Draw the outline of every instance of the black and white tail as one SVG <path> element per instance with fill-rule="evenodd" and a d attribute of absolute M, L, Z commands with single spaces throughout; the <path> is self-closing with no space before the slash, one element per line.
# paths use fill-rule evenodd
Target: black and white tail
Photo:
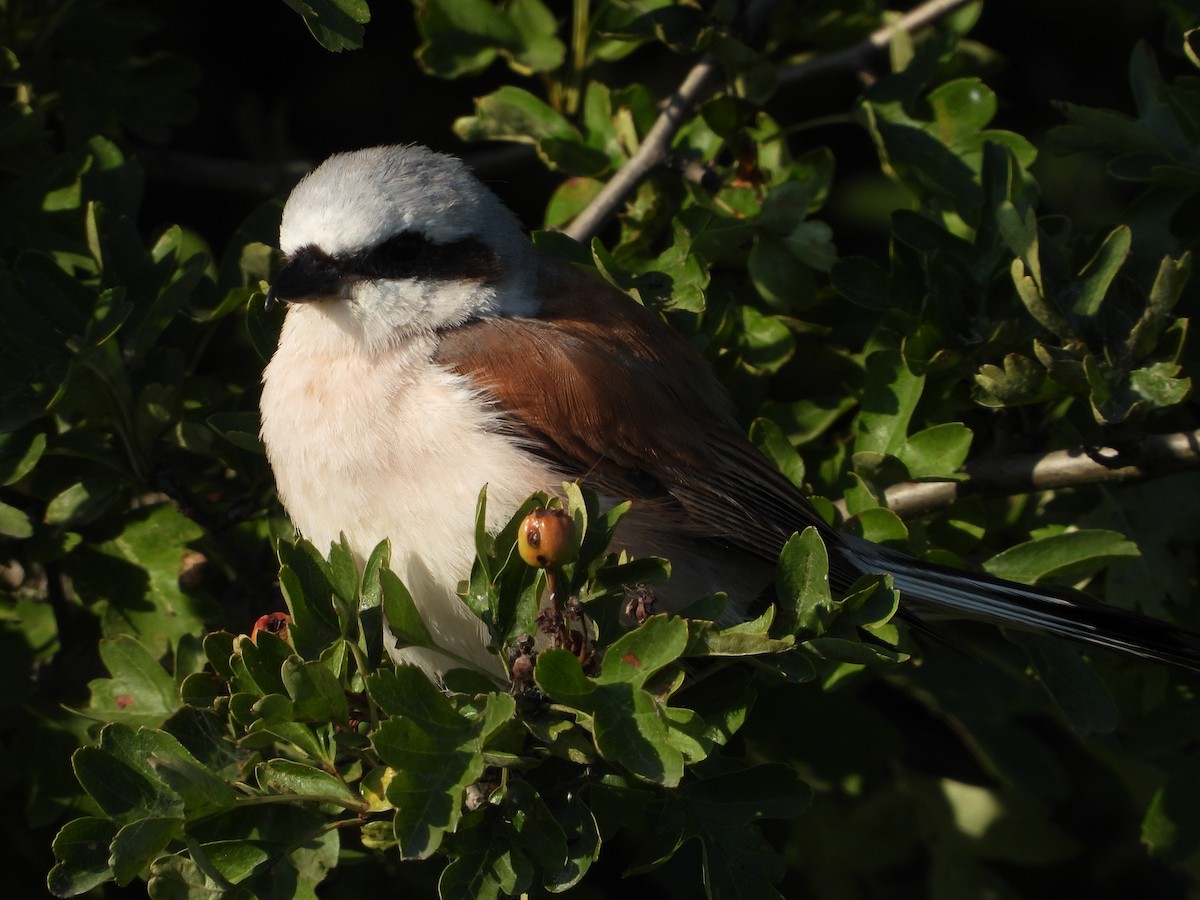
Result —
<path fill-rule="evenodd" d="M 968 572 L 925 562 L 863 540 L 851 540 L 854 563 L 865 572 L 885 572 L 891 574 L 903 604 L 913 606 L 918 613 L 923 606 L 946 610 L 963 616 L 1070 639 L 1137 657 L 1200 671 L 1200 634 L 1122 609 L 1110 607 L 1083 593 L 1066 588 L 1038 587 L 1011 582 L 980 573 Z"/>

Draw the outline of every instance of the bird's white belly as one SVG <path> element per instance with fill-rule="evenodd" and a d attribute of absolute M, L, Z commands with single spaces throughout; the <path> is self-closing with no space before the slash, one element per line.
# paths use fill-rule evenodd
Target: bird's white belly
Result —
<path fill-rule="evenodd" d="M 456 595 L 458 581 L 468 578 L 474 555 L 474 522 L 479 491 L 488 485 L 488 529 L 498 530 L 532 491 L 554 489 L 558 481 L 548 469 L 496 430 L 495 416 L 463 379 L 428 362 L 394 354 L 386 362 L 353 353 L 319 357 L 292 353 L 283 342 L 264 374 L 262 432 L 281 498 L 299 532 L 325 553 L 343 531 L 361 563 L 383 538 L 392 542 L 391 568 L 404 580 L 437 642 L 455 654 L 494 672 L 500 663 L 485 651 L 486 637 L 481 624 Z M 401 657 L 441 671 L 447 668 L 446 660 L 410 649 Z"/>

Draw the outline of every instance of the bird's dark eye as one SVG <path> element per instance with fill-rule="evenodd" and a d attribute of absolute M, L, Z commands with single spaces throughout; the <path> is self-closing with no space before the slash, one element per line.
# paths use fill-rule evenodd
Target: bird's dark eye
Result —
<path fill-rule="evenodd" d="M 364 274 L 375 277 L 396 277 L 410 274 L 414 266 L 429 247 L 429 241 L 422 235 L 411 232 L 403 232 L 390 238 L 372 250 L 364 262 Z"/>
<path fill-rule="evenodd" d="M 428 242 L 421 236 L 408 232 L 404 232 L 393 237 L 382 244 L 380 249 L 387 257 L 400 261 L 413 261 L 419 256 Z"/>

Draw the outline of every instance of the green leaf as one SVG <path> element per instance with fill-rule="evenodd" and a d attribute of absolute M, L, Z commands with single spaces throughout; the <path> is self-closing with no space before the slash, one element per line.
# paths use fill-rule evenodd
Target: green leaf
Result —
<path fill-rule="evenodd" d="M 899 594 L 892 582 L 891 575 L 864 575 L 853 583 L 837 608 L 836 629 L 843 633 L 850 629 L 865 628 L 878 632 L 880 626 L 890 621 L 897 611 L 899 603 Z"/>
<path fill-rule="evenodd" d="M 184 812 L 183 799 L 150 769 L 146 761 L 155 754 L 190 756 L 175 739 L 163 732 L 141 729 L 136 732 L 122 724 L 111 724 L 102 729 L 99 747 L 84 747 L 77 750 L 71 760 L 79 782 L 105 813 L 119 824 L 126 824 L 146 818 L 179 818 Z"/>
<path fill-rule="evenodd" d="M 602 684 L 627 683 L 640 687 L 654 674 L 680 657 L 687 646 L 688 634 L 687 624 L 682 618 L 663 615 L 652 616 L 639 626 L 621 637 L 608 647 L 597 683 Z"/>
<path fill-rule="evenodd" d="M 512 0 L 501 9 L 486 0 L 423 0 L 417 5 L 416 18 L 423 42 L 417 51 L 417 59 L 426 71 L 444 78 L 453 78 L 481 72 L 500 54 L 508 56 L 517 71 L 546 71 L 558 67 L 564 58 L 565 48 L 557 36 L 558 23 L 555 17 L 540 0 Z"/>
<path fill-rule="evenodd" d="M 762 54 L 733 37 L 727 31 L 721 30 L 714 33 L 710 49 L 731 74 L 738 95 L 756 103 L 764 102 L 776 89 L 778 82 L 776 67 Z M 672 7 L 681 11 L 687 8 Z"/>
<path fill-rule="evenodd" d="M 465 141 L 504 140 L 533 143 L 549 138 L 582 144 L 582 138 L 570 122 L 546 103 L 526 90 L 511 85 L 507 85 L 475 101 L 476 111 L 474 116 L 461 118 L 454 123 L 454 131 Z"/>
<path fill-rule="evenodd" d="M 1077 294 L 1072 309 L 1076 315 L 1087 318 L 1093 317 L 1098 313 L 1112 283 L 1118 272 L 1128 258 L 1132 242 L 1132 231 L 1126 226 L 1121 225 L 1110 232 L 1094 256 L 1081 273 Z"/>
<path fill-rule="evenodd" d="M 311 34 L 325 49 L 336 52 L 348 49 L 358 49 L 362 46 L 364 31 L 363 25 L 370 21 L 370 12 L 366 0 L 283 0 L 286 4 L 302 17 Z"/>
<path fill-rule="evenodd" d="M 1039 252 L 1039 240 L 1036 213 L 1031 207 L 1020 211 L 1010 200 L 1005 200 L 998 206 L 996 214 L 998 227 L 1002 237 L 1021 263 L 1020 271 L 1022 276 L 1027 271 L 1039 296 L 1045 292 L 1045 285 L 1042 274 Z M 1014 263 L 1014 280 L 1018 270 Z"/>
<path fill-rule="evenodd" d="M 213 841 L 202 844 L 194 840 L 188 842 L 188 855 L 163 856 L 151 863 L 149 893 L 156 900 L 181 897 L 190 900 L 209 900 L 215 896 L 237 900 L 256 898 L 315 900 L 317 886 L 337 863 L 340 842 L 337 829 L 328 829 L 326 815 L 300 805 L 275 802 L 266 807 L 245 809 L 241 814 L 240 834 L 252 839 Z"/>
<path fill-rule="evenodd" d="M 181 702 L 174 678 L 168 674 L 145 646 L 132 636 L 122 635 L 112 639 L 101 640 L 99 644 L 100 657 L 110 674 L 109 678 L 96 679 L 88 684 L 91 697 L 86 713 L 106 722 L 121 722 L 127 725 L 157 727 L 180 708 Z"/>
<path fill-rule="evenodd" d="M 761 297 L 777 311 L 786 312 L 804 308 L 811 297 L 811 288 L 807 287 L 811 279 L 808 267 L 798 259 L 786 241 L 769 233 L 761 233 L 756 236 L 747 261 L 747 268 L 754 285 Z"/>
<path fill-rule="evenodd" d="M 1181 404 L 1191 393 L 1191 379 L 1178 377 L 1180 370 L 1178 365 L 1168 362 L 1161 362 L 1132 371 L 1129 376 L 1130 386 L 1134 394 L 1146 401 L 1153 408 L 1165 408 Z"/>
<path fill-rule="evenodd" d="M 547 72 L 557 68 L 563 63 L 566 53 L 566 47 L 557 35 L 559 24 L 555 13 L 541 0 L 508 0 L 504 7 L 504 11 L 512 24 L 520 43 L 506 48 L 517 67 L 539 72 Z"/>
<path fill-rule="evenodd" d="M 751 424 L 749 435 L 750 439 L 795 486 L 803 488 L 805 481 L 805 470 L 803 460 L 781 429 L 773 420 L 765 418 L 757 418 Z"/>
<path fill-rule="evenodd" d="M 0 535 L 21 539 L 31 537 L 33 533 L 33 526 L 28 516 L 21 510 L 0 501 Z"/>
<path fill-rule="evenodd" d="M 343 637 L 353 634 L 356 623 L 356 604 L 358 600 L 359 582 L 358 566 L 345 534 L 341 532 L 338 541 L 331 544 L 328 557 L 330 568 L 331 585 L 334 591 L 335 611 L 338 617 L 340 632 Z"/>
<path fill-rule="evenodd" d="M 1187 116 L 1179 114 L 1168 87 L 1164 82 L 1156 60 L 1148 45 L 1143 44 L 1135 47 L 1130 59 L 1130 80 L 1140 120 L 1151 134 L 1176 158 L 1186 158 L 1193 148 L 1197 135 L 1195 123 Z"/>
<path fill-rule="evenodd" d="M 301 539 L 292 544 L 282 541 L 277 545 L 280 561 L 280 587 L 292 617 L 289 633 L 297 652 L 305 659 L 316 658 L 328 645 L 342 635 L 333 604 L 332 570 L 324 557 L 309 541 Z"/>
<path fill-rule="evenodd" d="M 1200 810 L 1194 802 L 1200 791 L 1200 771 L 1191 760 L 1175 767 L 1164 783 L 1155 793 L 1143 820 L 1141 832 L 1143 841 L 1154 855 L 1173 861 L 1183 861 L 1192 856 L 1200 845 Z"/>
<path fill-rule="evenodd" d="M 760 616 L 754 620 L 722 628 L 715 622 L 698 619 L 688 619 L 688 644 L 684 656 L 740 656 L 781 652 L 794 646 L 794 637 L 789 634 L 780 639 L 770 637 L 770 631 L 776 607 L 770 607 Z"/>
<path fill-rule="evenodd" d="M 372 741 L 381 758 L 397 768 L 397 774 L 388 785 L 387 799 L 396 809 L 393 826 L 401 858 L 406 860 L 425 859 L 437 851 L 442 842 L 444 834 L 455 826 L 461 815 L 461 796 L 466 787 L 481 778 L 484 767 L 482 756 L 423 731 L 409 720 L 390 720 L 382 725 Z"/>
<path fill-rule="evenodd" d="M 1126 356 L 1137 362 L 1153 352 L 1158 345 L 1159 337 L 1171 320 L 1170 314 L 1181 296 L 1191 273 L 1191 253 L 1184 253 L 1177 261 L 1166 255 L 1161 260 L 1157 274 L 1149 295 L 1146 309 L 1131 330 L 1125 344 Z"/>
<path fill-rule="evenodd" d="M 777 372 L 794 354 L 795 344 L 790 330 L 777 318 L 762 314 L 752 306 L 742 306 L 740 310 L 742 322 L 741 343 L 744 347 L 743 358 L 747 364 L 762 372 Z"/>
<path fill-rule="evenodd" d="M 382 606 L 385 619 L 396 641 L 396 647 L 414 646 L 431 648 L 436 646 L 435 642 L 416 607 L 411 595 L 398 576 L 386 568 L 379 571 L 379 578 L 382 590 Z"/>
<path fill-rule="evenodd" d="M 681 789 L 679 799 L 685 810 L 686 834 L 699 838 L 704 852 L 705 882 L 712 897 L 725 898 L 777 898 L 782 896 L 772 886 L 784 873 L 786 866 L 763 839 L 754 824 L 765 818 L 793 818 L 809 804 L 811 792 L 788 767 L 778 765 L 735 767 L 692 782 Z"/>
<path fill-rule="evenodd" d="M 584 177 L 568 177 L 563 180 L 554 191 L 547 204 L 542 225 L 548 229 L 561 229 L 570 223 L 596 196 L 603 187 L 604 182 L 596 178 Z"/>
<path fill-rule="evenodd" d="M 824 623 L 833 608 L 828 575 L 828 555 L 823 541 L 816 527 L 809 526 L 802 533 L 791 536 L 780 553 L 775 580 L 777 600 L 779 610 L 778 631 L 785 634 L 819 633 L 824 630 Z"/>
<path fill-rule="evenodd" d="M 127 358 L 140 359 L 144 357 L 178 313 L 211 264 L 211 259 L 195 236 L 176 226 L 170 226 L 160 237 L 152 249 L 151 255 L 157 269 L 165 273 L 164 281 L 155 293 L 151 303 L 135 305 L 122 332 L 125 337 L 123 351 Z"/>
<path fill-rule="evenodd" d="M 1035 670 L 1047 691 L 1066 717 L 1072 729 L 1081 737 L 1111 733 L 1118 725 L 1119 714 L 1115 700 L 1102 679 L 1082 658 L 1077 648 L 1035 635 L 1020 635 L 1017 640 L 1025 646 Z"/>
<path fill-rule="evenodd" d="M 984 563 L 983 567 L 992 575 L 1017 582 L 1034 583 L 1041 580 L 1092 573 L 1115 559 L 1139 556 L 1138 547 L 1118 532 L 1096 529 L 1080 529 L 1029 541 L 1007 549 Z"/>
<path fill-rule="evenodd" d="M 295 749 L 287 748 L 288 752 L 293 753 L 297 752 L 311 759 L 318 760 L 325 764 L 332 765 L 332 756 L 330 748 L 332 730 L 330 726 L 316 726 L 278 719 L 268 719 L 264 718 L 253 722 L 248 728 L 246 737 L 240 742 L 248 748 L 258 748 L 270 746 L 276 742 L 292 745 Z"/>
<path fill-rule="evenodd" d="M 113 481 L 107 478 L 96 477 L 86 479 L 71 486 L 54 497 L 47 506 L 44 521 L 49 525 L 77 526 L 89 523 L 106 514 L 115 504 L 119 497 L 119 489 Z"/>
<path fill-rule="evenodd" d="M 1192 28 L 1185 31 L 1183 35 L 1183 49 L 1189 61 L 1198 68 L 1200 68 L 1200 53 L 1197 52 L 1197 43 L 1200 38 L 1200 29 Z"/>
<path fill-rule="evenodd" d="M 1021 258 L 1013 259 L 1010 271 L 1011 277 L 1018 294 L 1030 315 L 1041 325 L 1066 342 L 1077 342 L 1079 338 L 1074 327 L 1058 308 L 1053 299 L 1047 295 L 1045 289 L 1039 286 L 1035 279 L 1026 274 L 1026 264 Z"/>
<path fill-rule="evenodd" d="M 150 770 L 183 800 L 185 817 L 190 822 L 204 818 L 216 812 L 232 807 L 240 796 L 227 781 L 200 763 L 181 745 L 173 748 L 166 741 L 146 759 Z"/>
<path fill-rule="evenodd" d="M 123 886 L 129 884 L 182 833 L 182 821 L 174 818 L 145 818 L 125 825 L 117 833 L 110 846 L 110 861 L 116 882 Z"/>
<path fill-rule="evenodd" d="M 908 659 L 907 655 L 888 648 L 854 639 L 839 637 L 820 636 L 809 640 L 804 644 L 823 659 L 831 662 L 844 663 L 859 666 L 867 666 L 887 663 L 892 664 Z"/>
<path fill-rule="evenodd" d="M 210 900 L 217 897 L 232 900 L 251 900 L 252 894 L 243 888 L 238 887 L 225 876 L 218 865 L 214 865 L 211 855 L 193 850 L 205 860 L 204 867 L 181 855 L 164 855 L 152 862 L 147 887 L 148 896 L 154 900 Z M 256 864 L 263 864 L 270 858 L 267 852 L 244 842 L 235 842 L 245 855 L 254 854 Z"/>
<path fill-rule="evenodd" d="M 593 714 L 593 732 L 597 750 L 608 761 L 619 765 L 643 780 L 669 787 L 678 785 L 684 774 L 684 757 L 672 742 L 664 709 L 653 696 L 629 683 L 614 683 L 573 698 L 575 703 Z M 555 698 L 571 704 L 572 698 L 568 693 L 559 697 L 552 693 Z M 541 658 L 539 658 L 538 683 L 542 686 L 540 675 Z M 553 661 L 558 664 L 557 652 Z"/>
<path fill-rule="evenodd" d="M 261 429 L 258 412 L 218 412 L 208 417 L 205 422 L 211 429 L 235 446 L 259 455 L 266 454 L 259 434 Z"/>
<path fill-rule="evenodd" d="M 924 388 L 925 376 L 913 374 L 898 350 L 883 350 L 871 355 L 867 362 L 865 387 L 854 448 L 856 452 L 869 451 L 894 454 L 904 445 L 911 417 Z"/>
<path fill-rule="evenodd" d="M 1055 387 L 1047 380 L 1045 369 L 1035 361 L 1015 353 L 1011 353 L 1005 356 L 1002 368 L 989 364 L 982 366 L 975 376 L 976 388 L 974 395 L 977 402 L 989 407 L 1017 406 L 1041 401 L 1054 397 Z"/>
<path fill-rule="evenodd" d="M 609 648 L 604 667 L 612 667 L 606 683 L 594 681 L 585 675 L 577 657 L 567 650 L 551 649 L 540 654 L 535 671 L 535 680 L 539 687 L 557 702 L 576 708 L 592 717 L 592 729 L 597 750 L 608 761 L 621 766 L 641 779 L 670 787 L 678 784 L 683 774 L 683 755 L 671 744 L 666 716 L 658 699 L 639 687 L 647 675 L 643 669 L 652 667 L 642 659 L 660 661 L 670 653 L 639 642 L 636 647 L 618 648 L 619 641 Z M 668 623 L 658 627 L 677 649 L 676 658 L 686 647 L 686 627 L 681 620 L 652 617 L 647 623 L 659 618 Z"/>
<path fill-rule="evenodd" d="M 339 724 L 345 723 L 349 715 L 349 710 L 345 690 L 338 678 L 323 662 L 304 661 L 293 655 L 283 663 L 281 675 L 283 683 L 293 702 L 293 715 L 298 719 L 316 722 L 333 722 Z"/>
<path fill-rule="evenodd" d="M 229 661 L 234 651 L 236 636 L 226 631 L 220 631 L 207 634 L 203 640 L 203 647 L 206 659 L 217 677 L 223 680 L 229 680 L 233 674 Z"/>
<path fill-rule="evenodd" d="M 1090 152 L 1099 150 L 1112 154 L 1137 153 L 1160 157 L 1168 157 L 1168 151 L 1146 128 L 1133 117 L 1113 110 L 1093 108 L 1070 103 L 1062 103 L 1059 107 L 1067 123 L 1050 130 L 1049 137 L 1053 145 L 1064 150 Z"/>
<path fill-rule="evenodd" d="M 836 261 L 830 271 L 831 282 L 839 294 L 858 307 L 875 311 L 885 311 L 893 309 L 895 305 L 891 283 L 888 273 L 874 261 L 864 257 L 847 256 Z"/>
<path fill-rule="evenodd" d="M 873 543 L 894 545 L 902 549 L 907 545 L 908 531 L 902 520 L 891 510 L 883 507 L 874 507 L 861 510 L 856 515 L 856 520 L 862 536 Z"/>
<path fill-rule="evenodd" d="M 307 801 L 328 802 L 353 810 L 361 810 L 366 806 L 361 798 L 339 778 L 318 768 L 298 762 L 282 759 L 273 759 L 255 766 L 255 778 L 260 788 L 269 794 L 298 795 Z"/>
<path fill-rule="evenodd" d="M 966 138 L 972 138 L 991 121 L 995 114 L 997 106 L 995 94 L 977 78 L 960 78 L 942 85 L 929 92 L 926 101 L 936 120 L 951 131 L 942 131 L 944 141 L 953 144 Z"/>
<path fill-rule="evenodd" d="M 64 561 L 79 593 L 93 603 L 102 604 L 104 632 L 108 637 L 124 633 L 135 635 L 152 654 L 161 655 L 184 635 L 200 633 L 209 610 L 203 594 L 186 592 L 180 584 L 181 567 L 194 542 L 205 532 L 170 503 L 152 506 L 142 506 L 108 523 L 117 536 L 98 544 L 81 544 Z"/>
<path fill-rule="evenodd" d="M 712 220 L 711 214 L 695 206 L 684 211 L 672 221 L 672 241 L 670 246 L 656 257 L 645 269 L 647 276 L 660 276 L 669 283 L 669 294 L 658 290 L 653 294 L 664 309 L 685 310 L 696 313 L 703 312 L 706 307 L 706 290 L 710 283 L 709 267 L 697 247 Z"/>
<path fill-rule="evenodd" d="M 572 865 L 568 849 L 567 835 L 546 804 L 529 783 L 518 778 L 511 778 L 506 786 L 503 801 L 506 817 L 512 824 L 519 846 L 543 874 L 543 884 L 557 893 L 574 884 L 582 874 L 578 866 Z"/>
<path fill-rule="evenodd" d="M 508 829 L 490 817 L 470 819 L 456 836 L 453 859 L 444 869 L 438 882 L 438 896 L 444 898 L 459 897 L 483 900 L 500 900 L 505 897 L 524 895 L 532 881 L 532 867 L 527 859 L 510 845 Z"/>
<path fill-rule="evenodd" d="M 485 764 L 482 753 L 483 742 L 515 713 L 515 703 L 509 695 L 490 695 L 482 711 L 470 718 L 459 714 L 448 699 L 416 667 L 402 666 L 393 671 L 381 670 L 368 677 L 368 689 L 378 706 L 394 718 L 385 721 L 371 738 L 380 759 L 397 771 L 387 787 L 387 799 L 396 809 L 394 828 L 402 859 L 425 859 L 438 849 L 446 832 L 454 829 L 462 813 L 462 791 L 481 777 Z"/>
<path fill-rule="evenodd" d="M 359 609 L 358 614 L 359 618 L 360 646 L 364 651 L 369 670 L 373 670 L 381 661 L 383 650 L 383 616 L 382 601 L 383 597 L 382 574 L 390 565 L 391 545 L 386 539 L 376 546 L 365 563 L 361 580 Z"/>
<path fill-rule="evenodd" d="M 268 723 L 267 727 L 276 728 L 280 726 L 294 724 L 290 721 L 295 717 L 293 702 L 288 696 L 278 693 L 267 693 L 258 698 L 251 707 L 249 712 L 252 717 L 262 720 Z"/>
<path fill-rule="evenodd" d="M 959 471 L 968 455 L 973 436 L 971 430 L 961 423 L 943 423 L 923 430 L 907 438 L 903 445 L 897 450 L 896 455 L 905 465 L 911 478 L 916 479 L 951 475 Z"/>
<path fill-rule="evenodd" d="M 283 665 L 295 652 L 289 644 L 270 632 L 260 631 L 254 640 L 246 636 L 239 636 L 235 641 L 235 649 L 239 657 L 233 664 L 237 672 L 236 689 L 242 691 L 255 691 L 260 694 L 285 693 L 281 670 Z"/>
<path fill-rule="evenodd" d="M 283 304 L 278 304 L 268 311 L 264 303 L 252 302 L 247 306 L 246 315 L 247 331 L 255 351 L 263 363 L 269 362 L 277 346 L 284 316 Z"/>
<path fill-rule="evenodd" d="M 6 486 L 16 483 L 31 471 L 41 457 L 46 447 L 47 439 L 45 432 L 24 430 L 0 435 L 0 485 Z"/>
<path fill-rule="evenodd" d="M 843 498 L 848 512 L 853 516 L 860 516 L 866 511 L 880 506 L 880 501 L 866 480 L 855 470 L 849 473 L 852 485 L 843 491 Z M 855 453 L 853 459 L 854 465 L 868 471 L 884 464 L 890 458 L 882 454 L 870 453 Z"/>
<path fill-rule="evenodd" d="M 67 823 L 60 830 L 53 841 L 53 852 L 58 861 L 49 874 L 47 881 L 49 892 L 56 897 L 72 897 L 88 892 L 114 877 L 109 864 L 109 846 L 117 831 L 117 825 L 109 819 L 95 818 L 78 818 Z"/>

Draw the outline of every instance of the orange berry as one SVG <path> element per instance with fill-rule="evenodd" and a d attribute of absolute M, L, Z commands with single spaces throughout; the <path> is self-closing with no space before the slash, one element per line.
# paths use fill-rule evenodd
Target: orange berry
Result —
<path fill-rule="evenodd" d="M 556 567 L 574 560 L 577 552 L 573 521 L 564 510 L 539 508 L 530 512 L 522 522 L 518 539 L 518 549 L 523 560 L 529 565 L 544 568 Z"/>

